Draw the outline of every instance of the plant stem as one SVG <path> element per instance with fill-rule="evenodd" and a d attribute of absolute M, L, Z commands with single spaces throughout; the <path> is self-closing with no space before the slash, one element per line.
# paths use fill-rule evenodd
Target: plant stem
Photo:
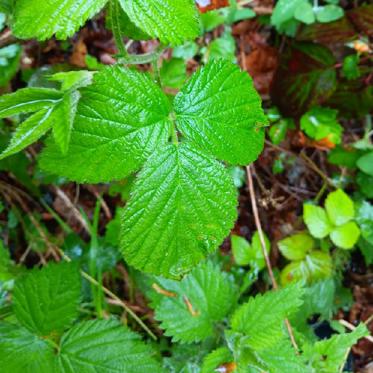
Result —
<path fill-rule="evenodd" d="M 117 0 L 111 0 L 110 3 L 111 22 L 111 26 L 116 46 L 117 46 L 118 50 L 118 51 L 121 56 L 126 58 L 128 55 L 125 45 L 123 41 L 123 37 L 121 33 L 119 18 L 119 5 Z"/>
<path fill-rule="evenodd" d="M 252 174 L 250 166 L 246 166 L 248 184 L 253 213 L 256 227 L 259 235 L 263 257 L 264 257 L 268 272 L 274 289 L 278 291 L 278 285 L 273 273 L 272 266 L 270 262 L 266 248 L 265 240 L 259 216 L 258 208 L 257 208 L 255 192 L 253 182 Z M 285 323 L 292 345 L 298 354 L 299 349 L 295 339 L 293 331 L 290 323 L 288 319 L 285 319 Z"/>

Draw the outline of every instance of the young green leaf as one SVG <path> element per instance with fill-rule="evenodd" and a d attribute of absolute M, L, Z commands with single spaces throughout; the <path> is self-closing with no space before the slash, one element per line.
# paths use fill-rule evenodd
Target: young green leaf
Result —
<path fill-rule="evenodd" d="M 175 98 L 174 104 L 178 129 L 196 145 L 220 159 L 235 164 L 245 165 L 255 160 L 263 149 L 264 139 L 264 130 L 258 128 L 268 122 L 261 107 L 261 100 L 253 85 L 252 80 L 246 72 L 242 72 L 237 66 L 226 60 L 216 60 L 210 62 L 196 73 L 192 77 Z"/>
<path fill-rule="evenodd" d="M 311 24 L 315 22 L 316 20 L 313 8 L 311 4 L 306 0 L 301 3 L 295 10 L 294 15 L 295 19 L 296 19 L 306 24 Z"/>
<path fill-rule="evenodd" d="M 231 319 L 231 327 L 234 332 L 237 332 L 249 337 L 246 341 L 247 346 L 255 350 L 262 350 L 273 347 L 278 341 L 282 339 L 284 335 L 283 328 L 283 320 L 296 311 L 298 307 L 302 304 L 303 288 L 297 284 L 290 285 L 280 290 L 268 292 L 263 295 L 258 295 L 254 298 L 250 298 L 248 302 L 237 309 Z"/>
<path fill-rule="evenodd" d="M 325 204 L 325 208 L 328 216 L 330 220 L 333 224 L 337 226 L 342 225 L 354 218 L 355 214 L 354 206 L 353 202 L 349 196 L 344 192 L 340 188 L 334 192 L 329 193 L 326 199 Z"/>
<path fill-rule="evenodd" d="M 304 221 L 312 236 L 316 238 L 323 238 L 327 236 L 330 232 L 332 228 L 330 222 L 326 213 L 324 209 L 320 207 L 309 204 L 304 204 L 303 209 L 303 215 Z"/>
<path fill-rule="evenodd" d="M 58 39 L 65 39 L 71 36 L 90 18 L 99 12 L 106 4 L 107 0 L 55 0 L 46 2 L 41 0 L 16 0 L 14 10 L 14 23 L 12 29 L 14 35 L 19 38 L 26 39 L 36 38 L 39 40 L 44 40 L 50 38 L 55 34 Z"/>
<path fill-rule="evenodd" d="M 333 229 L 331 233 L 330 232 L 330 237 L 333 243 L 337 246 L 344 249 L 352 249 L 357 242 L 360 236 L 360 230 L 355 222 L 350 221 Z"/>
<path fill-rule="evenodd" d="M 124 0 L 118 0 L 132 22 L 152 37 L 159 38 L 162 43 L 167 44 L 176 45 L 181 44 L 185 41 L 194 39 L 200 35 L 200 25 L 197 10 L 193 0 L 188 0 L 134 0 L 130 1 Z"/>
<path fill-rule="evenodd" d="M 265 268 L 266 264 L 265 261 L 263 254 L 262 246 L 260 238 L 258 231 L 256 231 L 253 236 L 252 239 L 252 251 L 250 251 L 251 257 L 251 266 L 256 267 L 260 270 L 264 268 Z M 264 238 L 265 248 L 268 254 L 270 253 L 271 245 L 271 244 L 266 234 L 265 233 L 263 234 Z"/>
<path fill-rule="evenodd" d="M 231 242 L 232 250 L 235 262 L 239 265 L 241 266 L 245 266 L 249 264 L 251 259 L 251 255 L 250 255 L 249 251 L 252 250 L 251 246 L 248 241 L 244 238 L 236 235 L 232 235 L 231 238 Z"/>
<path fill-rule="evenodd" d="M 362 171 L 367 174 L 371 176 L 373 176 L 373 152 L 369 152 L 358 159 L 357 163 L 357 167 Z"/>
<path fill-rule="evenodd" d="M 31 333 L 25 328 L 4 322 L 0 322 L 0 351 L 1 371 L 5 373 L 47 373 L 54 372 L 54 351 L 51 345 L 44 340 Z"/>
<path fill-rule="evenodd" d="M 144 271 L 167 276 L 178 276 L 187 271 L 202 259 L 215 250 L 229 232 L 237 215 L 236 206 L 236 191 L 231 178 L 225 168 L 218 162 L 200 152 L 188 143 L 181 143 L 177 145 L 171 144 L 159 148 L 149 159 L 140 173 L 132 191 L 132 195 L 123 214 L 123 223 L 121 249 L 125 259 L 129 264 Z"/>
<path fill-rule="evenodd" d="M 204 358 L 201 370 L 201 373 L 204 373 L 219 372 L 218 368 L 225 365 L 233 362 L 233 357 L 231 352 L 228 348 L 224 347 L 222 347 L 213 351 Z"/>
<path fill-rule="evenodd" d="M 307 253 L 312 250 L 315 246 L 315 242 L 313 238 L 308 234 L 304 232 L 295 234 L 282 240 L 277 243 L 281 252 L 287 259 L 292 260 L 299 260 L 304 259 Z"/>
<path fill-rule="evenodd" d="M 84 182 L 103 182 L 123 178 L 138 169 L 155 149 L 159 145 L 167 142 L 169 134 L 169 118 L 170 106 L 167 98 L 156 84 L 145 74 L 118 66 L 106 68 L 95 74 L 93 84 L 80 90 L 81 96 L 78 106 L 69 146 L 67 153 L 63 155 L 55 142 L 49 141 L 48 146 L 41 155 L 40 164 L 44 170 L 64 176 L 75 181 Z"/>
<path fill-rule="evenodd" d="M 80 276 L 76 266 L 66 263 L 59 264 L 50 264 L 40 270 L 36 269 L 17 280 L 15 286 L 13 294 L 14 307 L 14 311 L 20 323 L 30 330 L 42 336 L 46 336 L 52 333 L 61 333 L 77 316 L 78 307 L 80 295 Z"/>
<path fill-rule="evenodd" d="M 139 336 L 125 327 L 119 322 L 113 319 L 106 320 L 92 320 L 79 323 L 74 326 L 66 333 L 62 337 L 60 344 L 60 349 L 57 359 L 58 371 L 62 373 L 90 373 L 94 372 L 107 373 L 116 373 L 161 372 L 161 368 L 155 359 L 153 351 L 141 341 Z"/>
<path fill-rule="evenodd" d="M 332 336 L 331 338 L 317 342 L 312 346 L 309 345 L 305 350 L 305 354 L 309 359 L 315 371 L 319 373 L 334 373 L 339 371 L 343 362 L 344 364 L 346 354 L 351 347 L 362 337 L 369 335 L 369 332 L 364 324 L 360 324 L 353 332 Z"/>
<path fill-rule="evenodd" d="M 219 267 L 215 266 L 210 262 L 204 262 L 194 269 L 179 282 L 175 280 L 172 286 L 172 296 L 164 295 L 155 310 L 155 318 L 161 322 L 161 326 L 165 331 L 165 335 L 172 336 L 173 341 L 178 341 L 186 343 L 202 341 L 208 337 L 214 335 L 214 328 L 216 323 L 223 320 L 235 304 L 237 292 L 233 282 L 232 282 L 227 273 L 222 272 Z"/>
<path fill-rule="evenodd" d="M 339 19 L 343 17 L 344 13 L 343 8 L 340 7 L 336 5 L 330 4 L 319 8 L 316 12 L 316 20 L 322 23 L 326 23 L 334 21 Z"/>

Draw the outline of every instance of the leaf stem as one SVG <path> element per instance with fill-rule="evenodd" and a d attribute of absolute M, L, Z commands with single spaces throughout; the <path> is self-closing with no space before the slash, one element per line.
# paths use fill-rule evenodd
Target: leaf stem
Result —
<path fill-rule="evenodd" d="M 268 272 L 274 289 L 278 291 L 278 285 L 273 273 L 272 265 L 271 265 L 266 248 L 265 240 L 260 220 L 257 206 L 255 192 L 253 182 L 252 174 L 250 166 L 246 166 L 248 184 L 253 213 L 256 227 L 259 235 L 263 257 L 264 257 Z M 297 353 L 299 352 L 299 349 L 295 339 L 293 331 L 290 323 L 288 319 L 285 319 L 285 324 L 292 344 Z"/>
<path fill-rule="evenodd" d="M 116 46 L 117 46 L 119 54 L 123 57 L 127 57 L 128 55 L 125 45 L 123 41 L 123 37 L 121 32 L 119 18 L 119 5 L 117 0 L 111 0 L 110 3 L 111 22 L 111 26 Z"/>

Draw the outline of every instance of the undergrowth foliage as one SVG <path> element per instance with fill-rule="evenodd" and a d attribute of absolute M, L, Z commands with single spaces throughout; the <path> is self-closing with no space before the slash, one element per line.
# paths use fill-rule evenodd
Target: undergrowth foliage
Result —
<path fill-rule="evenodd" d="M 91 264 L 98 259 L 97 216 L 101 201 L 97 204 L 93 223 L 86 221 L 91 238 L 89 263 L 65 262 L 48 264 L 41 269 L 33 269 L 20 274 L 4 247 L 0 245 L 0 281 L 11 280 L 12 308 L 10 317 L 0 321 L 0 370 L 5 373 L 21 373 L 161 372 L 177 365 L 177 359 L 191 362 L 198 354 L 201 373 L 223 372 L 318 373 L 336 373 L 343 365 L 350 347 L 369 332 L 362 323 L 352 333 L 342 333 L 321 341 L 308 337 L 306 318 L 316 313 L 327 314 L 333 307 L 330 303 L 322 311 L 314 289 L 325 286 L 327 294 L 336 284 L 327 282 L 333 270 L 331 256 L 317 246 L 331 243 L 341 250 L 350 250 L 362 236 L 371 239 L 366 228 L 371 205 L 362 203 L 356 211 L 352 200 L 340 189 L 328 195 L 324 208 L 311 204 L 304 204 L 304 221 L 309 231 L 291 236 L 279 242 L 280 253 L 290 262 L 280 275 L 283 288 L 249 297 L 241 297 L 266 267 L 258 231 L 250 243 L 236 235 L 232 237 L 233 258 L 241 266 L 250 266 L 249 276 L 225 272 L 223 261 L 212 255 L 229 234 L 237 218 L 237 190 L 230 170 L 232 166 L 245 166 L 255 161 L 263 149 L 267 117 L 262 108 L 260 98 L 249 75 L 228 59 L 214 58 L 195 71 L 172 99 L 164 90 L 157 65 L 162 48 L 181 45 L 201 35 L 201 18 L 193 0 L 17 0 L 0 2 L 0 10 L 6 13 L 13 35 L 18 38 L 44 40 L 54 37 L 61 40 L 71 37 L 84 23 L 104 9 L 118 46 L 117 63 L 112 66 L 98 66 L 97 71 L 73 71 L 50 74 L 47 78 L 56 88 L 31 86 L 0 97 L 0 118 L 19 117 L 19 123 L 9 143 L 1 153 L 0 160 L 14 155 L 47 136 L 37 162 L 43 171 L 79 183 L 107 183 L 135 176 L 126 206 L 118 212 L 112 226 L 120 225 L 120 238 L 114 233 L 111 242 L 117 241 L 121 254 L 154 310 L 154 318 L 174 344 L 172 357 L 162 357 L 165 346 L 145 341 L 123 321 L 97 307 L 97 319 L 88 319 L 80 309 L 88 283 L 100 286 L 107 258 L 96 268 Z M 305 0 L 289 5 L 280 0 L 273 14 L 272 24 L 281 31 L 288 22 L 327 22 L 343 16 L 343 9 L 333 4 L 316 10 Z M 336 111 L 318 108 L 303 117 L 302 126 L 315 139 L 323 138 L 333 128 L 333 143 L 340 143 L 342 128 L 336 121 Z M 123 35 L 136 40 L 159 39 L 160 47 L 153 54 L 129 55 L 123 44 Z M 310 117 L 329 118 L 321 134 Z M 152 63 L 154 74 L 141 72 L 132 65 Z M 285 321 L 294 325 L 295 342 L 291 343 Z M 369 160 L 360 158 L 360 170 L 370 173 Z M 265 249 L 269 253 L 271 249 L 269 240 L 265 237 Z M 187 372 L 184 367 L 172 372 Z M 234 13 L 236 20 L 245 15 Z M 302 7 L 304 13 L 296 9 L 296 4 Z M 87 266 L 94 278 L 86 274 Z"/>

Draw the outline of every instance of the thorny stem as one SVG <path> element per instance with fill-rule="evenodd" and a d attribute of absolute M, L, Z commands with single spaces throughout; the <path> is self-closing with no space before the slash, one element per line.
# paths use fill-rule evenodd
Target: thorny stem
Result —
<path fill-rule="evenodd" d="M 272 284 L 273 288 L 278 291 L 278 285 L 273 273 L 272 266 L 269 259 L 267 251 L 263 232 L 259 216 L 256 200 L 255 192 L 254 188 L 252 175 L 250 166 L 246 166 L 248 184 L 251 202 L 255 223 L 259 235 L 261 246 L 262 252 Z M 294 334 L 290 323 L 288 319 L 285 319 L 285 323 L 292 345 L 298 354 L 299 349 L 297 344 L 295 340 Z"/>

